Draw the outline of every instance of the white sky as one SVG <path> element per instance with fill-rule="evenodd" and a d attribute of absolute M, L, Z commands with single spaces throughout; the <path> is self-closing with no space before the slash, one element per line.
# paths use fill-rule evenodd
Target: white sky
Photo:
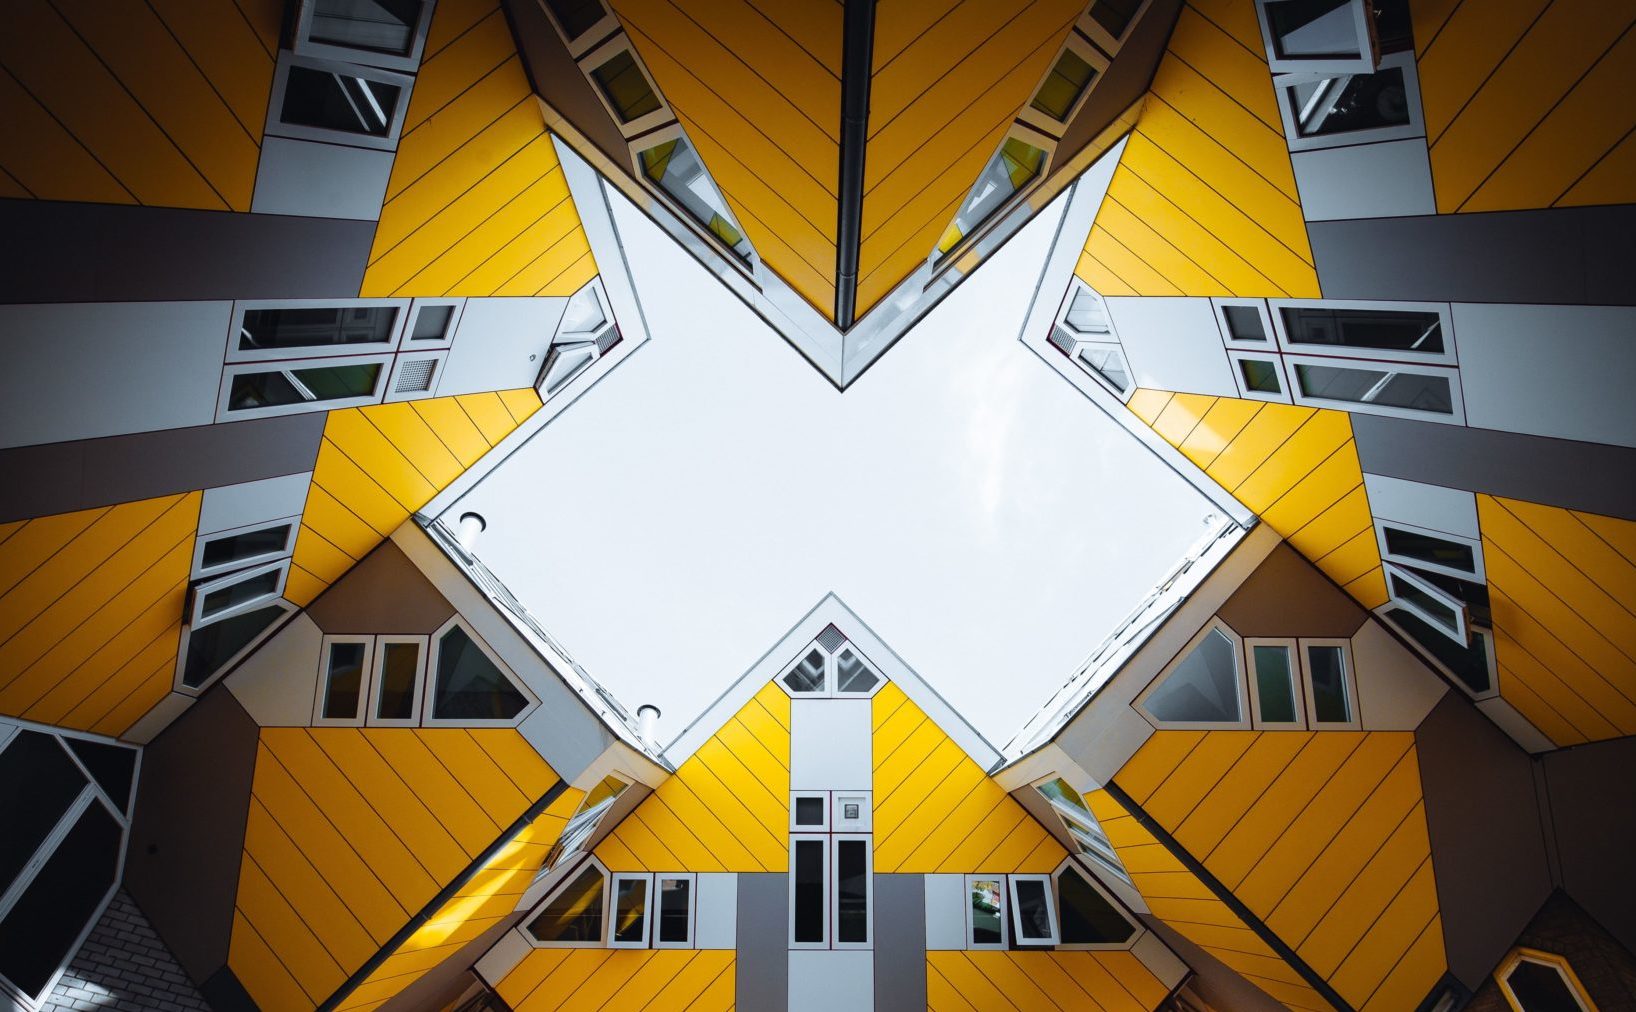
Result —
<path fill-rule="evenodd" d="M 478 485 L 452 513 L 473 509 L 488 518 L 478 555 L 588 671 L 630 707 L 652 702 L 663 710 L 658 737 L 668 742 L 831 589 L 994 744 L 1002 745 L 1202 533 L 1208 502 L 1017 340 L 1063 202 L 1041 214 L 842 394 L 754 314 L 617 195 L 612 201 L 653 338 Z"/>

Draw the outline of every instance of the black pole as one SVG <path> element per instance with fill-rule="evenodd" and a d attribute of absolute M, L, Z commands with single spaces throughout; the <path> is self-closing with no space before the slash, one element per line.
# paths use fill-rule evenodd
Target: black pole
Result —
<path fill-rule="evenodd" d="M 864 177 L 864 161 L 867 139 L 875 8 L 875 0 L 845 0 L 842 75 L 842 115 L 839 151 L 840 162 L 838 207 L 835 323 L 839 330 L 848 330 L 855 321 Z"/>

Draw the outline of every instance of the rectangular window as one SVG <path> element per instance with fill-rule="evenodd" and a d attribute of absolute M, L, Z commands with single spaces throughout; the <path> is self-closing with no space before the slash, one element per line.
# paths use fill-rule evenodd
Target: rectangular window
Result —
<path fill-rule="evenodd" d="M 195 578 L 217 575 L 241 568 L 286 557 L 291 554 L 299 527 L 299 518 L 291 518 L 267 523 L 252 525 L 201 536 L 197 545 L 193 574 Z"/>
<path fill-rule="evenodd" d="M 829 841 L 827 836 L 792 836 L 790 870 L 791 948 L 828 948 L 827 881 L 828 877 Z"/>
<path fill-rule="evenodd" d="M 642 149 L 636 156 L 643 177 L 682 208 L 685 214 L 741 261 L 748 263 L 754 251 L 690 142 L 676 129 L 672 137 Z"/>
<path fill-rule="evenodd" d="M 1479 542 L 1386 521 L 1376 521 L 1379 545 L 1384 559 L 1463 579 L 1485 580 Z"/>
<path fill-rule="evenodd" d="M 1424 651 L 1430 659 L 1474 698 L 1487 698 L 1495 694 L 1496 684 L 1494 651 L 1490 632 L 1471 626 L 1469 643 L 1461 646 L 1412 612 L 1398 605 L 1390 604 L 1379 612 Z"/>
<path fill-rule="evenodd" d="M 1272 333 L 1266 303 L 1262 300 L 1249 300 L 1241 302 L 1229 302 L 1220 298 L 1212 300 L 1217 310 L 1220 327 L 1229 345 L 1236 343 L 1264 343 L 1268 341 Z"/>
<path fill-rule="evenodd" d="M 1077 106 L 1081 97 L 1088 89 L 1098 70 L 1071 46 L 1064 48 L 1048 75 L 1030 102 L 1030 107 L 1059 123 L 1066 123 Z"/>
<path fill-rule="evenodd" d="M 412 72 L 417 68 L 423 47 L 431 5 L 423 0 L 311 0 L 301 4 L 295 34 L 294 50 L 299 54 L 367 64 Z"/>
<path fill-rule="evenodd" d="M 415 300 L 411 309 L 404 346 L 406 350 L 410 348 L 430 348 L 447 347 L 451 344 L 463 303 Z"/>
<path fill-rule="evenodd" d="M 612 877 L 612 921 L 609 946 L 613 948 L 644 948 L 648 946 L 648 914 L 652 877 L 646 874 L 616 873 Z"/>
<path fill-rule="evenodd" d="M 835 836 L 834 841 L 834 885 L 833 908 L 835 912 L 834 948 L 869 948 L 872 943 L 871 895 L 872 891 L 870 840 L 869 836 Z"/>
<path fill-rule="evenodd" d="M 1254 726 L 1304 728 L 1304 709 L 1297 684 L 1296 642 L 1291 640 L 1247 639 L 1245 643 L 1252 681 L 1251 696 Z"/>
<path fill-rule="evenodd" d="M 368 679 L 374 642 L 372 637 L 347 639 L 324 637 L 322 655 L 323 659 L 316 722 L 323 723 L 363 724 L 362 712 L 368 689 Z"/>
<path fill-rule="evenodd" d="M 1059 943 L 1059 932 L 1053 893 L 1051 875 L 1010 875 L 1009 880 L 1013 919 L 1014 939 L 1018 945 L 1054 945 Z"/>
<path fill-rule="evenodd" d="M 381 400 L 388 370 L 394 357 L 389 355 L 260 364 L 228 365 L 225 370 L 223 398 L 218 410 L 218 421 L 225 421 L 235 416 L 285 414 L 377 403 Z"/>
<path fill-rule="evenodd" d="M 1278 334 L 1286 351 L 1376 359 L 1454 363 L 1448 308 L 1425 304 L 1409 304 L 1404 308 L 1361 308 L 1362 304 L 1312 302 L 1295 304 L 1280 301 L 1276 306 Z"/>
<path fill-rule="evenodd" d="M 1146 4 L 1146 0 L 1094 0 L 1088 14 L 1091 21 L 1107 34 L 1108 40 L 1116 44 L 1122 42 L 1131 25 Z"/>
<path fill-rule="evenodd" d="M 228 361 L 305 357 L 329 354 L 354 355 L 396 348 L 403 302 L 352 300 L 346 304 L 313 304 L 305 301 L 278 304 L 240 303 Z"/>
<path fill-rule="evenodd" d="M 603 931 L 607 902 L 606 873 L 598 863 L 591 859 L 552 894 L 528 923 L 527 931 L 539 945 L 553 947 L 597 947 L 605 944 Z"/>
<path fill-rule="evenodd" d="M 965 877 L 967 934 L 967 947 L 975 949 L 1005 949 L 1008 943 L 1005 875 L 969 875 Z"/>
<path fill-rule="evenodd" d="M 1322 725 L 1358 728 L 1355 682 L 1350 668 L 1349 647 L 1346 640 L 1323 641 L 1301 640 L 1302 660 L 1309 724 L 1313 729 Z"/>
<path fill-rule="evenodd" d="M 791 810 L 791 831 L 810 832 L 827 832 L 829 828 L 828 807 L 829 799 L 828 792 L 797 792 L 792 795 Z"/>
<path fill-rule="evenodd" d="M 1257 0 L 1257 9 L 1269 59 L 1269 67 L 1274 73 L 1303 72 L 1368 73 L 1374 70 L 1377 57 L 1373 33 L 1368 20 L 1369 0 Z"/>
<path fill-rule="evenodd" d="M 195 585 L 193 592 L 193 605 L 189 625 L 198 628 L 268 605 L 282 595 L 290 563 L 287 559 L 234 573 Z"/>
<path fill-rule="evenodd" d="M 1331 75 L 1297 74 L 1276 78 L 1274 84 L 1291 150 L 1297 151 L 1424 136 L 1414 54 L 1405 51 L 1385 57 L 1378 72 Z"/>
<path fill-rule="evenodd" d="M 1386 562 L 1384 568 L 1389 594 L 1393 601 L 1414 614 L 1431 627 L 1462 647 L 1469 646 L 1470 612 L 1465 601 L 1440 587 L 1433 581 L 1397 564 Z"/>
<path fill-rule="evenodd" d="M 661 110 L 662 104 L 630 48 L 620 48 L 588 72 L 619 120 L 628 125 Z"/>
<path fill-rule="evenodd" d="M 653 926 L 653 947 L 658 948 L 689 948 L 693 946 L 694 932 L 696 875 L 691 874 L 656 874 L 657 913 Z"/>
<path fill-rule="evenodd" d="M 1287 401 L 1288 397 L 1284 389 L 1281 364 L 1278 358 L 1252 357 L 1230 352 L 1229 357 L 1237 368 L 1236 378 L 1241 393 L 1248 398 Z"/>
<path fill-rule="evenodd" d="M 371 700 L 368 724 L 384 726 L 413 726 L 419 723 L 428 638 L 419 636 L 383 636 L 376 637 L 374 652 L 374 675 L 370 691 Z"/>
<path fill-rule="evenodd" d="M 1035 788 L 1050 804 L 1070 836 L 1078 846 L 1080 851 L 1098 861 L 1107 871 L 1128 882 L 1129 877 L 1099 822 L 1090 810 L 1082 795 L 1063 779 L 1058 777 L 1035 783 Z"/>
<path fill-rule="evenodd" d="M 326 59 L 287 55 L 281 57 L 274 85 L 273 114 L 266 130 L 270 134 L 389 150 L 395 149 L 414 79 L 407 75 Z"/>
<path fill-rule="evenodd" d="M 1288 362 L 1293 371 L 1294 391 L 1296 402 L 1406 417 L 1422 417 L 1434 420 L 1463 422 L 1463 410 L 1453 383 L 1454 369 L 1397 365 L 1338 365 L 1335 360 L 1290 356 Z"/>
<path fill-rule="evenodd" d="M 608 15 L 599 0 L 545 0 L 545 6 L 549 10 L 566 40 L 571 42 L 583 36 Z"/>

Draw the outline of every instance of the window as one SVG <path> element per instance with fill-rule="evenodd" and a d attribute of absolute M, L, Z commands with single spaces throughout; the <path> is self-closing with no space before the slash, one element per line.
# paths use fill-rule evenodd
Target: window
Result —
<path fill-rule="evenodd" d="M 1275 73 L 1309 71 L 1313 72 L 1368 73 L 1374 70 L 1376 62 L 1374 35 L 1368 19 L 1369 0 L 1257 0 L 1256 7 L 1266 45 L 1270 69 Z"/>
<path fill-rule="evenodd" d="M 378 403 L 381 399 L 392 355 L 382 355 L 275 363 L 230 365 L 226 367 L 223 398 L 218 410 L 218 421 L 224 421 L 235 415 L 275 415 Z"/>
<path fill-rule="evenodd" d="M 295 50 L 299 53 L 330 57 L 410 71 L 416 69 L 423 44 L 431 5 L 420 0 L 312 0 L 301 5 L 297 25 Z"/>
<path fill-rule="evenodd" d="M 1302 672 L 1306 696 L 1308 725 L 1315 729 L 1324 726 L 1358 729 L 1362 726 L 1357 715 L 1355 681 L 1351 670 L 1349 642 L 1345 640 L 1303 640 L 1302 645 Z"/>
<path fill-rule="evenodd" d="M 1412 52 L 1385 56 L 1378 72 L 1329 75 L 1296 74 L 1277 78 L 1274 83 L 1291 151 L 1418 137 L 1424 135 L 1416 70 Z"/>
<path fill-rule="evenodd" d="M 1364 303 L 1280 302 L 1276 306 L 1276 325 L 1282 347 L 1287 351 L 1375 359 L 1454 363 L 1448 307 L 1408 302 L 1401 308 L 1360 308 Z"/>
<path fill-rule="evenodd" d="M 570 300 L 560 321 L 537 385 L 542 398 L 552 395 L 587 369 L 621 341 L 621 335 L 607 311 L 599 285 L 594 279 L 580 289 Z"/>
<path fill-rule="evenodd" d="M 425 669 L 426 636 L 377 636 L 374 647 L 374 675 L 371 685 L 368 724 L 384 726 L 414 726 L 420 722 L 421 684 Z"/>
<path fill-rule="evenodd" d="M 339 304 L 303 300 L 277 303 L 238 303 L 229 351 L 229 362 L 299 356 L 346 355 L 394 349 L 398 342 L 402 300 L 387 302 L 380 300 L 347 300 Z"/>
<path fill-rule="evenodd" d="M 264 641 L 283 618 L 296 610 L 294 605 L 280 599 L 260 607 L 197 629 L 185 628 L 179 653 L 177 689 L 191 693 L 206 687 L 260 643 Z"/>
<path fill-rule="evenodd" d="M 837 836 L 833 838 L 834 892 L 832 902 L 835 913 L 834 948 L 870 948 L 872 944 L 871 900 L 872 896 L 871 851 L 870 836 Z"/>
<path fill-rule="evenodd" d="M 648 915 L 652 878 L 646 874 L 616 873 L 612 876 L 612 923 L 608 946 L 614 948 L 647 948 L 649 941 L 649 920 Z"/>
<path fill-rule="evenodd" d="M 1010 895 L 1012 911 L 1013 938 L 1018 945 L 1056 945 L 1060 940 L 1052 887 L 1052 877 L 1047 875 L 1015 875 L 1009 875 Z"/>
<path fill-rule="evenodd" d="M 1006 139 L 984 169 L 960 210 L 943 234 L 931 255 L 934 262 L 947 256 L 970 235 L 1009 204 L 1012 197 L 1026 189 L 1043 175 L 1048 158 L 1048 151 L 1015 134 Z"/>
<path fill-rule="evenodd" d="M 585 795 L 575 813 L 566 824 L 543 865 L 542 873 L 555 867 L 578 852 L 589 839 L 606 813 L 629 787 L 629 782 L 609 774 Z"/>
<path fill-rule="evenodd" d="M 987 948 L 1005 949 L 1008 944 L 1008 923 L 1006 913 L 1006 888 L 1004 876 L 969 875 L 965 877 L 967 933 L 968 948 L 978 949 Z"/>
<path fill-rule="evenodd" d="M 406 341 L 416 347 L 446 346 L 452 339 L 459 314 L 463 307 L 463 303 L 443 303 L 415 301 L 411 314 Z"/>
<path fill-rule="evenodd" d="M 1341 366 L 1330 360 L 1290 356 L 1288 360 L 1293 372 L 1296 402 L 1383 414 L 1463 422 L 1463 409 L 1452 381 L 1455 375 L 1454 369 L 1380 364 L 1376 366 Z"/>
<path fill-rule="evenodd" d="M 368 681 L 374 645 L 373 637 L 349 638 L 325 636 L 322 641 L 320 683 L 315 723 L 333 723 L 359 725 L 363 723 L 362 709 L 368 695 Z"/>
<path fill-rule="evenodd" d="M 1251 679 L 1252 726 L 1305 728 L 1303 701 L 1297 683 L 1296 641 L 1290 639 L 1246 639 L 1245 646 Z"/>
<path fill-rule="evenodd" d="M 1419 569 L 1463 579 L 1485 580 L 1480 542 L 1389 521 L 1376 520 L 1377 539 L 1383 559 Z"/>
<path fill-rule="evenodd" d="M 880 682 L 880 678 L 850 646 L 845 646 L 836 655 L 836 695 L 841 696 L 869 695 Z"/>
<path fill-rule="evenodd" d="M 551 14 L 566 40 L 571 42 L 583 36 L 608 16 L 599 0 L 546 0 L 544 5 Z"/>
<path fill-rule="evenodd" d="M 829 796 L 827 790 L 817 792 L 797 792 L 792 795 L 791 812 L 791 831 L 816 832 L 827 832 L 829 828 L 828 812 Z"/>
<path fill-rule="evenodd" d="M 822 637 L 814 642 L 778 677 L 778 681 L 792 696 L 863 698 L 871 696 L 885 683 L 885 679 L 858 650 L 837 631 L 833 641 Z M 833 651 L 827 645 L 828 641 L 835 643 Z"/>
<path fill-rule="evenodd" d="M 1510 1007 L 1518 1012 L 1595 1012 L 1597 1007 L 1568 961 L 1563 956 L 1534 949 L 1519 947 L 1511 952 L 1496 970 L 1494 976 Z"/>
<path fill-rule="evenodd" d="M 194 578 L 212 576 L 288 556 L 292 553 L 299 526 L 299 517 L 293 517 L 226 530 L 200 536 L 196 545 L 192 574 Z"/>
<path fill-rule="evenodd" d="M 1491 634 L 1486 630 L 1475 626 L 1469 627 L 1470 642 L 1462 647 L 1408 609 L 1390 603 L 1378 612 L 1420 648 L 1437 667 L 1475 698 L 1486 698 L 1496 693 L 1495 658 Z"/>
<path fill-rule="evenodd" d="M 828 948 L 827 880 L 829 876 L 829 838 L 825 836 L 792 836 L 790 870 L 791 948 Z"/>
<path fill-rule="evenodd" d="M 1197 728 L 1231 728 L 1244 726 L 1247 710 L 1241 681 L 1238 638 L 1219 620 L 1213 620 L 1138 698 L 1138 704 L 1158 726 L 1175 725 Z"/>
<path fill-rule="evenodd" d="M 1127 881 L 1129 877 L 1105 833 L 1081 794 L 1059 776 L 1034 784 L 1035 788 L 1050 804 L 1069 835 L 1076 843 L 1080 852 L 1090 856 L 1110 872 Z"/>
<path fill-rule="evenodd" d="M 789 885 L 790 925 L 789 945 L 793 949 L 872 949 L 872 837 L 866 833 L 831 834 L 803 832 L 791 834 Z"/>
<path fill-rule="evenodd" d="M 436 636 L 435 674 L 427 707 L 428 721 L 454 721 L 464 724 L 501 723 L 510 725 L 531 702 L 501 668 L 487 648 L 474 637 L 458 619 L 452 619 Z"/>
<path fill-rule="evenodd" d="M 1136 925 L 1122 913 L 1113 900 L 1070 859 L 1054 874 L 1060 917 L 1060 945 L 1065 947 L 1102 948 L 1124 948 L 1137 932 Z"/>
<path fill-rule="evenodd" d="M 696 876 L 692 874 L 658 874 L 656 878 L 657 913 L 653 925 L 653 948 L 692 948 L 694 941 Z"/>
<path fill-rule="evenodd" d="M 1127 400 L 1134 390 L 1129 367 L 1121 346 L 1113 332 L 1101 296 L 1077 281 L 1071 286 L 1062 317 L 1048 339 L 1052 345 L 1121 400 Z"/>
<path fill-rule="evenodd" d="M 621 122 L 628 124 L 661 109 L 661 103 L 629 48 L 614 54 L 605 62 L 591 70 L 591 76 L 601 90 Z"/>
<path fill-rule="evenodd" d="M 1094 87 L 1099 74 L 1107 69 L 1108 59 L 1077 33 L 1070 33 L 1063 48 L 1022 114 L 1023 120 L 1053 136 L 1059 135 Z"/>
<path fill-rule="evenodd" d="M 285 54 L 280 60 L 274 85 L 272 106 L 273 112 L 266 130 L 270 134 L 389 150 L 394 150 L 408 104 L 413 77 L 344 62 Z"/>
<path fill-rule="evenodd" d="M 1385 562 L 1384 569 L 1388 592 L 1392 600 L 1421 620 L 1427 626 L 1445 636 L 1460 647 L 1468 646 L 1470 639 L 1470 612 L 1464 600 L 1408 568 L 1391 562 Z"/>
<path fill-rule="evenodd" d="M 678 127 L 671 138 L 638 151 L 637 158 L 642 175 L 683 209 L 689 217 L 742 261 L 748 262 L 754 251 L 694 149 Z"/>
<path fill-rule="evenodd" d="M 191 590 L 192 598 L 189 625 L 195 629 L 270 605 L 282 595 L 290 561 L 286 559 L 236 572 L 195 585 Z"/>
<path fill-rule="evenodd" d="M 1229 345 L 1246 342 L 1265 343 L 1270 339 L 1272 328 L 1265 300 L 1229 301 L 1217 298 L 1212 300 L 1217 310 L 1219 323 L 1223 334 Z"/>
<path fill-rule="evenodd" d="M 1291 399 L 1285 380 L 1282 359 L 1277 355 L 1251 354 L 1229 348 L 1227 355 L 1234 368 L 1236 381 L 1240 395 L 1244 398 L 1289 403 Z"/>
<path fill-rule="evenodd" d="M 1116 53 L 1134 22 L 1147 6 L 1147 0 L 1094 0 L 1087 15 L 1089 33 L 1097 43 L 1112 53 Z"/>
<path fill-rule="evenodd" d="M 606 913 L 606 871 L 593 858 L 554 892 L 527 925 L 527 930 L 538 945 L 553 947 L 586 947 L 603 945 L 603 929 Z"/>

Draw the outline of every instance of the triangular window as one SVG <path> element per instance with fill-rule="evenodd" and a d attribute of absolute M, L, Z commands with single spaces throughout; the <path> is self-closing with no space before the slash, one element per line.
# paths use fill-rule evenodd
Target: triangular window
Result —
<path fill-rule="evenodd" d="M 1128 941 L 1135 932 L 1135 927 L 1116 906 L 1081 870 L 1070 863 L 1062 868 L 1057 877 L 1060 918 L 1060 943 L 1064 945 L 1118 946 Z"/>
<path fill-rule="evenodd" d="M 431 719 L 467 721 L 511 721 L 528 705 L 528 700 L 483 649 L 461 625 L 455 623 L 438 640 L 436 674 L 432 697 Z"/>
<path fill-rule="evenodd" d="M 1220 623 L 1208 627 L 1159 678 L 1145 694 L 1141 706 L 1158 723 L 1222 726 L 1238 726 L 1245 723 L 1245 707 L 1238 640 Z"/>

